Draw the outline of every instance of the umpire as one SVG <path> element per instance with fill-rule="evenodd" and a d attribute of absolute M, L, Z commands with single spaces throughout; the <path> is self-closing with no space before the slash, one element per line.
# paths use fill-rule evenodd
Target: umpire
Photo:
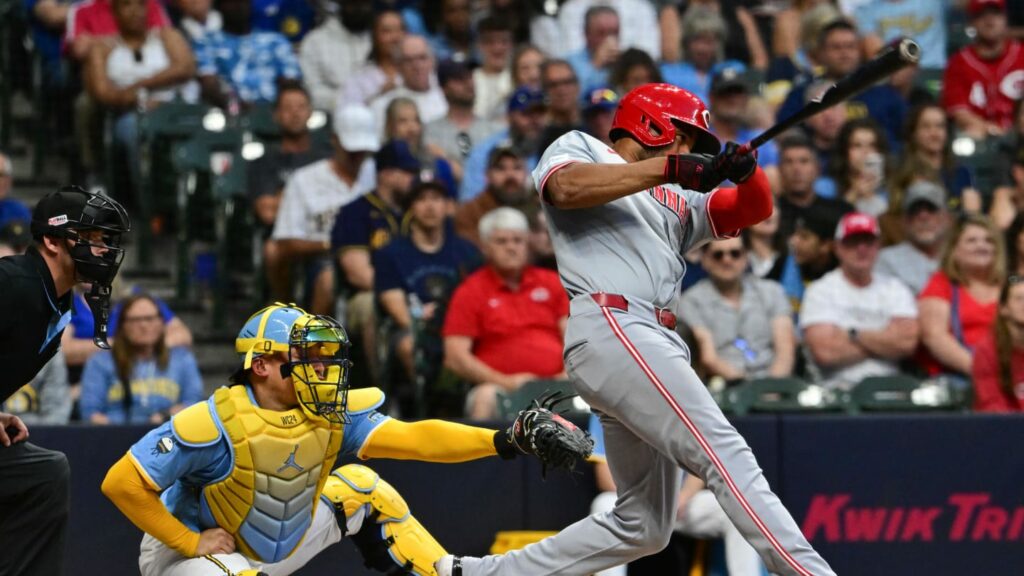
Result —
<path fill-rule="evenodd" d="M 97 319 L 96 344 L 105 347 L 106 319 L 109 308 L 110 287 L 123 257 L 120 237 L 131 229 L 126 212 L 115 200 L 69 185 L 45 196 L 34 208 L 31 226 L 33 244 L 24 255 L 0 258 L 0 404 L 33 378 L 59 348 L 63 331 L 71 318 L 72 287 L 79 281 L 92 284 L 87 300 Z M 70 496 L 70 469 L 65 455 L 25 442 L 29 434 L 25 424 L 16 416 L 0 412 L 0 539 L 6 551 L 0 555 L 0 576 L 62 575 L 65 535 Z"/>

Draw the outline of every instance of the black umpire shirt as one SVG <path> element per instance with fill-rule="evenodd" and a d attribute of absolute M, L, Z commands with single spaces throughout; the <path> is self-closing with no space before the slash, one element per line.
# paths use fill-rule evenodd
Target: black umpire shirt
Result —
<path fill-rule="evenodd" d="M 0 404 L 35 376 L 38 372 L 55 354 L 59 348 L 63 331 L 71 319 L 71 290 L 61 298 L 57 297 L 54 283 L 46 263 L 34 247 L 30 247 L 26 254 L 0 258 Z"/>

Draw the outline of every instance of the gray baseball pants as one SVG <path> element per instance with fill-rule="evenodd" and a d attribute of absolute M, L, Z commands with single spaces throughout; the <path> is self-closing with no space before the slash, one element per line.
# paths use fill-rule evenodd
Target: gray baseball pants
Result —
<path fill-rule="evenodd" d="M 762 558 L 770 572 L 789 576 L 835 576 L 831 568 L 811 547 L 790 515 L 770 488 L 746 442 L 729 423 L 691 367 L 689 350 L 678 334 L 656 323 L 653 305 L 630 297 L 627 311 L 599 307 L 588 295 L 573 298 L 566 336 L 566 368 L 579 395 L 601 414 L 608 463 L 619 493 L 614 510 L 584 518 L 551 537 L 504 555 L 462 559 L 464 576 L 587 575 L 660 551 L 666 546 L 674 527 L 681 466 L 703 478 L 729 517 Z"/>

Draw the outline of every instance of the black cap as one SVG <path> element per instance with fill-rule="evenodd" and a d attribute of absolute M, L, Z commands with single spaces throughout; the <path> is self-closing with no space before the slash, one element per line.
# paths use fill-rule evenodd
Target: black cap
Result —
<path fill-rule="evenodd" d="M 404 209 L 408 210 L 415 201 L 428 191 L 433 191 L 447 198 L 451 197 L 452 193 L 445 182 L 435 177 L 433 171 L 429 170 L 422 170 L 414 182 L 409 192 L 404 198 Z"/>
<path fill-rule="evenodd" d="M 376 170 L 379 171 L 387 169 L 399 169 L 414 173 L 419 172 L 421 166 L 419 161 L 412 152 L 407 142 L 395 139 L 388 142 L 383 145 L 375 155 Z"/>
<path fill-rule="evenodd" d="M 488 156 L 487 167 L 492 168 L 498 165 L 501 160 L 507 157 L 517 159 L 517 160 L 522 158 L 508 142 L 503 142 L 492 149 Z"/>
<path fill-rule="evenodd" d="M 439 63 L 437 69 L 437 76 L 439 85 L 443 87 L 448 81 L 453 80 L 464 79 L 471 77 L 472 73 L 469 67 L 463 62 L 448 59 Z"/>
<path fill-rule="evenodd" d="M 710 92 L 716 95 L 728 92 L 750 92 L 750 87 L 747 80 L 747 69 L 742 63 L 734 61 L 727 61 L 714 66 L 711 71 L 712 77 L 710 85 Z"/>
<path fill-rule="evenodd" d="M 819 201 L 805 209 L 796 219 L 796 230 L 807 230 L 824 240 L 830 240 L 834 239 L 839 222 L 845 214 L 851 211 L 850 207 L 837 204 L 826 204 Z"/>
<path fill-rule="evenodd" d="M 12 220 L 0 227 L 0 244 L 5 244 L 14 248 L 20 251 L 28 246 L 32 241 L 32 236 L 30 230 L 30 223 L 22 220 Z"/>

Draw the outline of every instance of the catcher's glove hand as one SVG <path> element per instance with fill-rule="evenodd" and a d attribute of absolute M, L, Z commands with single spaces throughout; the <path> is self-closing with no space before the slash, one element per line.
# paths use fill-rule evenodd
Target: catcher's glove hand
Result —
<path fill-rule="evenodd" d="M 571 471 L 574 467 L 577 459 L 585 460 L 593 453 L 594 442 L 589 433 L 579 428 L 565 419 L 558 413 L 552 411 L 556 405 L 574 396 L 553 393 L 534 400 L 529 408 L 521 411 L 508 429 L 496 432 L 494 440 L 499 455 L 506 459 L 513 458 L 519 454 L 533 454 L 543 463 L 542 475 L 546 476 L 547 468 L 564 468 Z"/>

